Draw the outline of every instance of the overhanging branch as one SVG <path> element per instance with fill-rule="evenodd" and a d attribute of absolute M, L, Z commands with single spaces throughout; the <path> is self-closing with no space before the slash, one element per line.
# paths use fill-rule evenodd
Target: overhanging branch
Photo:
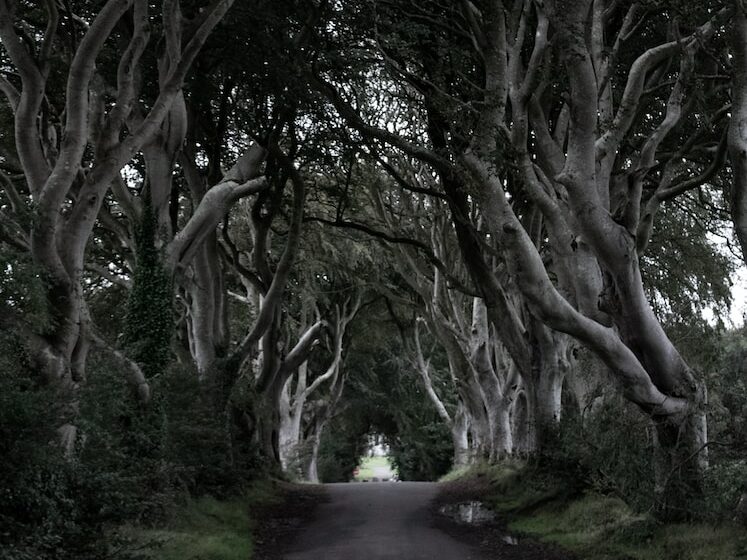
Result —
<path fill-rule="evenodd" d="M 450 288 L 454 288 L 467 295 L 474 296 L 478 296 L 477 292 L 452 275 L 443 262 L 435 255 L 430 246 L 423 242 L 406 237 L 392 235 L 362 224 L 345 220 L 330 220 L 325 218 L 314 216 L 306 216 L 303 221 L 310 222 L 318 222 L 333 227 L 360 231 L 382 242 L 401 245 L 407 245 L 418 249 L 431 264 L 437 267 L 447 280 Z"/>

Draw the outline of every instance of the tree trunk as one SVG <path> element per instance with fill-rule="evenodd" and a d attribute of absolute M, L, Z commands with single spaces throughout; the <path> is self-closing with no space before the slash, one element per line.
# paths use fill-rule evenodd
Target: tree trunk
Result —
<path fill-rule="evenodd" d="M 532 367 L 531 374 L 525 382 L 529 421 L 532 425 L 529 434 L 531 440 L 526 443 L 529 450 L 541 451 L 547 432 L 554 430 L 561 420 L 561 405 L 563 384 L 566 376 L 571 369 L 570 356 L 571 339 L 566 335 L 552 330 L 533 317 L 531 321 L 534 338 L 532 346 Z"/>
<path fill-rule="evenodd" d="M 687 521 L 697 517 L 698 513 L 693 507 L 697 508 L 698 500 L 703 494 L 703 473 L 707 466 L 706 462 L 705 447 L 707 440 L 705 413 L 701 412 L 692 415 L 679 424 L 666 420 L 660 421 L 654 420 L 655 466 L 655 511 L 658 518 L 667 521 Z"/>
<path fill-rule="evenodd" d="M 301 437 L 301 424 L 306 397 L 305 393 L 308 370 L 308 362 L 304 362 L 298 369 L 296 387 L 292 399 L 291 391 L 292 377 L 288 379 L 281 395 L 279 411 L 280 413 L 279 444 L 281 465 L 284 471 L 288 472 L 297 466 L 299 458 L 299 448 Z"/>
<path fill-rule="evenodd" d="M 318 470 L 318 461 L 324 427 L 325 427 L 326 421 L 320 421 L 315 424 L 310 440 L 310 455 L 306 471 L 306 479 L 308 482 L 317 484 L 320 482 Z"/>
<path fill-rule="evenodd" d="M 468 436 L 470 424 L 469 416 L 463 403 L 460 401 L 457 409 L 453 416 L 453 420 L 450 429 L 454 451 L 453 466 L 458 467 L 468 465 L 470 461 L 470 453 Z"/>
<path fill-rule="evenodd" d="M 535 453 L 537 449 L 536 445 L 537 439 L 534 432 L 535 426 L 530 414 L 530 407 L 526 391 L 521 389 L 514 401 L 511 411 L 511 427 L 513 435 L 514 445 L 515 452 L 522 455 L 527 455 Z"/>
<path fill-rule="evenodd" d="M 414 337 L 417 368 L 423 381 L 427 395 L 436 409 L 440 417 L 449 428 L 451 433 L 454 452 L 453 466 L 462 466 L 467 464 L 471 461 L 468 436 L 471 422 L 469 413 L 463 399 L 459 396 L 457 408 L 453 415 L 450 415 L 438 394 L 433 386 L 430 373 L 430 362 L 425 359 L 420 341 L 419 328 L 421 319 L 417 320 L 414 330 Z"/>
<path fill-rule="evenodd" d="M 504 393 L 506 386 L 505 380 L 510 372 L 496 372 L 498 365 L 493 362 L 490 350 L 491 336 L 486 305 L 481 298 L 473 298 L 473 313 L 470 346 L 470 357 L 482 394 L 486 410 L 490 436 L 489 461 L 496 461 L 511 455 L 513 451 L 513 443 L 509 417 L 509 400 Z M 499 379 L 500 374 L 503 380 Z"/>
<path fill-rule="evenodd" d="M 280 463 L 284 472 L 290 472 L 296 450 L 300 436 L 300 423 L 299 426 L 299 431 L 295 431 L 293 412 L 291 407 L 289 391 L 292 378 L 286 382 L 281 395 L 279 409 L 279 426 L 278 430 Z"/>
<path fill-rule="evenodd" d="M 191 342 L 190 349 L 201 380 L 206 380 L 216 358 L 225 354 L 228 343 L 227 317 L 225 303 L 225 287 L 221 265 L 218 256 L 218 246 L 215 233 L 210 233 L 203 246 L 199 248 L 192 262 L 190 278 L 185 280 L 189 296 L 188 317 L 189 338 Z"/>
<path fill-rule="evenodd" d="M 48 53 L 37 60 L 26 48 L 36 51 L 35 45 L 20 45 L 13 23 L 14 12 L 4 5 L 0 19 L 0 35 L 22 82 L 21 98 L 13 106 L 15 117 L 16 150 L 34 201 L 30 253 L 47 280 L 49 305 L 53 326 L 31 345 L 31 357 L 47 384 L 59 386 L 65 412 L 60 431 L 64 446 L 69 452 L 75 438 L 76 388 L 83 379 L 90 340 L 83 311 L 82 280 L 86 248 L 110 186 L 120 171 L 153 136 L 168 112 L 175 98 L 180 96 L 182 81 L 210 32 L 230 7 L 231 1 L 214 4 L 194 29 L 192 39 L 183 50 L 178 44 L 173 53 L 177 67 L 169 75 L 150 111 L 123 135 L 125 125 L 139 96 L 136 74 L 148 40 L 148 2 L 106 1 L 89 23 L 80 41 L 74 41 L 72 52 L 63 47 L 62 57 L 70 62 L 64 98 L 64 126 L 60 126 L 42 106 L 50 70 Z M 95 66 L 116 26 L 130 12 L 132 25 L 120 26 L 131 31 L 129 38 L 123 37 L 126 47 L 120 59 L 114 91 L 108 91 Z M 48 36 L 28 39 L 43 41 L 43 45 L 62 45 L 56 26 L 51 26 Z M 116 101 L 105 109 L 100 105 L 105 92 Z M 49 138 L 60 138 L 59 146 Z"/>
<path fill-rule="evenodd" d="M 266 382 L 261 385 L 255 385 L 256 397 L 255 405 L 257 410 L 257 436 L 260 453 L 273 465 L 280 465 L 279 434 L 280 417 L 279 412 L 282 391 L 286 380 L 280 375 L 281 363 L 278 351 L 280 333 L 279 328 L 280 314 L 278 310 L 271 327 L 262 339 L 262 366 L 258 376 Z"/>
<path fill-rule="evenodd" d="M 747 21 L 742 2 L 735 2 L 736 7 L 731 36 L 734 62 L 733 66 L 734 70 L 732 85 L 732 116 L 729 126 L 728 138 L 730 158 L 733 172 L 733 179 L 731 188 L 730 207 L 735 230 L 742 249 L 743 258 L 747 263 Z"/>

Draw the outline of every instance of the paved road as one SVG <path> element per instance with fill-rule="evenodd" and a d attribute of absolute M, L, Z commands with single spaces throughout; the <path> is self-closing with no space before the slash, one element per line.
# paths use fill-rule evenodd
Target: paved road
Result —
<path fill-rule="evenodd" d="M 289 552 L 283 557 L 288 560 L 481 560 L 479 553 L 435 528 L 430 526 L 430 503 L 437 493 L 437 484 L 431 483 L 401 482 L 382 482 L 378 483 L 355 483 L 326 485 L 331 502 L 319 505 L 314 520 L 300 531 Z"/>

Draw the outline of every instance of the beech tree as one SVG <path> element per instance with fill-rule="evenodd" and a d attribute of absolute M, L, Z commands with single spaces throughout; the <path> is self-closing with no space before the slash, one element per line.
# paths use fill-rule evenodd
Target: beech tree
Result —
<path fill-rule="evenodd" d="M 732 92 L 731 116 L 728 135 L 730 156 L 733 176 L 733 183 L 731 189 L 731 212 L 737 236 L 742 250 L 743 258 L 747 261 L 747 75 L 747 18 L 743 4 L 739 2 L 734 2 L 735 7 L 731 32 L 731 41 L 733 61 L 732 76 Z"/>
<path fill-rule="evenodd" d="M 656 428 L 659 463 L 659 506 L 663 515 L 677 516 L 686 494 L 698 491 L 700 474 L 706 463 L 705 395 L 702 382 L 669 339 L 647 299 L 640 273 L 640 257 L 646 250 L 659 205 L 707 183 L 721 167 L 725 157 L 726 87 L 711 71 L 723 61 L 713 60 L 707 46 L 719 43 L 732 6 L 693 7 L 669 25 L 661 24 L 667 13 L 645 11 L 642 5 L 595 2 L 464 2 L 450 6 L 430 2 L 398 6 L 383 2 L 370 5 L 365 17 L 377 23 L 359 46 L 369 64 L 355 80 L 356 92 L 365 91 L 365 81 L 374 76 L 378 87 L 390 88 L 397 126 L 385 126 L 365 103 L 366 95 L 352 97 L 347 75 L 319 65 L 309 70 L 309 79 L 348 124 L 372 144 L 422 161 L 455 190 L 475 199 L 484 220 L 481 228 L 494 239 L 507 272 L 524 297 L 534 319 L 555 331 L 566 333 L 594 351 L 614 374 L 627 398 L 649 414 Z M 486 295 L 501 293 L 498 286 L 482 283 Z M 324 35 L 325 41 L 342 43 L 350 37 Z M 512 338 L 503 333 L 502 340 L 512 351 Z M 671 483 L 671 472 L 678 473 L 678 483 Z"/>
<path fill-rule="evenodd" d="M 443 347 L 450 351 L 451 369 L 456 378 L 463 380 L 463 388 L 472 385 L 473 396 L 464 401 L 484 404 L 470 407 L 475 427 L 482 425 L 486 436 L 473 438 L 484 441 L 486 455 L 494 460 L 515 452 L 535 452 L 541 449 L 544 431 L 553 428 L 561 419 L 561 393 L 563 382 L 572 368 L 573 345 L 570 338 L 549 329 L 528 312 L 526 301 L 507 275 L 504 266 L 495 260 L 490 239 L 482 237 L 478 228 L 483 219 L 477 208 L 469 208 L 466 198 L 452 192 L 446 195 L 448 202 L 432 201 L 410 210 L 400 222 L 418 223 L 422 216 L 432 215 L 429 236 L 431 253 L 425 252 L 435 263 L 430 279 L 413 254 L 404 254 L 399 264 L 413 288 L 424 302 L 431 330 L 437 333 Z M 396 180 L 402 188 L 427 193 L 439 193 L 437 182 L 429 187 L 422 174 L 407 173 L 416 186 L 397 175 Z M 448 260 L 451 254 L 459 254 L 461 249 L 463 266 Z M 516 446 L 511 430 L 516 431 Z M 383 205 L 379 203 L 379 212 L 383 214 Z M 509 416 L 515 420 L 510 428 Z M 450 272 L 445 266 L 450 261 Z M 405 246 L 399 245 L 401 254 Z"/>
<path fill-rule="evenodd" d="M 694 491 L 707 455 L 703 384 L 668 336 L 645 276 L 651 241 L 664 204 L 687 205 L 719 179 L 729 149 L 734 173 L 731 208 L 739 237 L 742 219 L 741 138 L 744 24 L 741 6 L 669 7 L 676 19 L 638 3 L 465 1 L 457 4 L 365 2 L 356 13 L 319 2 L 295 13 L 292 3 L 280 3 L 256 21 L 278 18 L 287 23 L 275 37 L 246 37 L 259 62 L 243 65 L 244 47 L 226 58 L 226 37 L 212 33 L 220 24 L 238 35 L 249 5 L 227 18 L 231 1 L 217 1 L 201 7 L 165 0 L 155 18 L 147 1 L 104 2 L 75 13 L 50 1 L 38 6 L 11 0 L 1 3 L 2 87 L 14 137 L 3 141 L 3 236 L 39 268 L 51 307 L 50 323 L 43 328 L 15 315 L 44 383 L 59 386 L 67 407 L 59 425 L 67 448 L 74 442 L 75 392 L 84 379 L 89 346 L 105 348 L 122 362 L 142 402 L 149 400 L 153 368 L 140 355 L 156 354 L 139 337 L 145 320 L 136 310 L 159 311 L 165 341 L 169 338 L 170 293 L 176 293 L 178 352 L 195 365 L 201 381 L 219 387 L 217 405 L 228 408 L 268 455 L 280 458 L 281 405 L 300 412 L 309 395 L 299 382 L 314 347 L 331 332 L 331 365 L 319 379 L 337 379 L 350 303 L 289 327 L 296 269 L 307 222 L 364 233 L 389 246 L 432 336 L 443 346 L 466 420 L 460 423 L 433 398 L 436 408 L 461 442 L 466 424 L 489 458 L 540 447 L 543 428 L 560 420 L 560 394 L 578 343 L 593 351 L 618 381 L 627 398 L 649 414 L 657 430 L 662 476 L 674 469 Z M 106 341 L 90 318 L 85 295 L 92 277 L 133 289 L 124 349 Z M 413 361 L 428 388 L 428 357 L 413 337 Z M 674 511 L 678 497 L 670 484 L 662 485 L 662 511 Z M 733 59 L 718 54 L 730 16 Z M 248 324 L 231 331 L 229 317 L 240 306 Z M 161 294 L 162 306 L 137 306 L 144 294 Z M 188 82 L 194 64 L 214 80 Z M 231 399 L 245 389 L 252 395 L 246 408 Z M 356 181 L 368 187 L 359 201 L 349 192 Z M 733 70 L 731 102 L 726 76 Z"/>
<path fill-rule="evenodd" d="M 207 38 L 233 3 L 228 0 L 215 1 L 190 20 L 182 19 L 178 2 L 163 2 L 161 34 L 167 53 L 158 95 L 150 107 L 138 108 L 142 85 L 137 72 L 150 41 L 151 27 L 148 1 L 111 1 L 92 12 L 61 14 L 56 2 L 44 2 L 45 18 L 24 2 L 7 1 L 0 4 L 0 32 L 8 71 L 12 68 L 13 76 L 2 76 L 2 89 L 14 115 L 15 153 L 4 156 L 5 167 L 23 174 L 21 188 L 11 179 L 4 182 L 4 188 L 19 210 L 31 208 L 30 227 L 17 229 L 17 235 L 43 273 L 53 317 L 53 326 L 45 332 L 28 331 L 28 342 L 42 379 L 66 392 L 70 405 L 66 417 L 60 420 L 63 444 L 71 450 L 75 437 L 75 386 L 84 380 L 86 356 L 92 340 L 81 284 L 86 248 L 107 192 L 119 179 L 120 170 L 158 134 L 179 97 L 186 74 Z M 120 52 L 120 61 L 114 76 L 103 76 L 96 62 L 111 47 Z M 254 177 L 236 176 L 234 185 L 238 187 Z M 59 78 L 65 84 L 64 91 L 51 91 Z M 113 46 L 116 33 L 119 45 Z"/>
<path fill-rule="evenodd" d="M 4 216 L 17 238 L 43 272 L 53 312 L 52 327 L 43 332 L 29 328 L 27 339 L 47 383 L 59 385 L 69 404 L 62 431 L 65 446 L 72 451 L 77 388 L 85 376 L 85 358 L 92 343 L 106 348 L 123 362 L 143 403 L 151 397 L 148 379 L 169 362 L 172 292 L 177 292 L 178 329 L 186 351 L 221 412 L 230 411 L 238 424 L 256 436 L 269 457 L 277 456 L 277 406 L 286 373 L 303 362 L 325 327 L 320 319 L 285 353 L 275 349 L 283 321 L 282 301 L 300 243 L 307 184 L 292 158 L 298 157 L 296 119 L 302 119 L 292 94 L 264 73 L 268 58 L 282 56 L 282 48 L 298 49 L 312 21 L 295 30 L 289 18 L 287 31 L 254 67 L 233 67 L 214 53 L 222 43 L 208 36 L 223 21 L 222 33 L 237 26 L 237 15 L 224 18 L 233 2 L 219 1 L 203 6 L 164 1 L 158 19 L 151 17 L 148 2 L 111 2 L 81 13 L 60 13 L 55 2 L 45 2 L 46 12 L 19 2 L 4 3 L 1 24 L 9 74 L 1 83 L 15 118 L 16 143 L 3 159 L 7 171 L 4 189 L 16 216 Z M 90 320 L 84 289 L 92 274 L 130 289 L 124 350 L 107 343 Z M 251 322 L 234 345 L 228 326 L 228 273 L 236 276 L 250 292 Z M 240 199 L 257 194 L 251 205 L 251 242 L 246 253 L 233 240 L 229 211 Z M 207 101 L 184 92 L 201 89 L 185 81 L 192 64 L 224 76 L 221 84 Z M 254 396 L 247 411 L 232 398 L 244 370 L 257 366 L 258 373 L 248 389 Z M 86 250 L 92 237 L 99 244 L 114 244 L 114 258 L 108 262 L 87 260 Z M 285 105 L 283 111 L 259 110 L 244 122 L 238 110 L 247 100 L 246 95 L 258 106 Z M 284 243 L 275 243 L 272 229 L 289 212 Z M 253 73 L 249 83 L 236 88 L 238 76 Z M 58 72 L 67 72 L 64 92 L 57 82 Z M 101 60 L 120 57 L 116 70 Z M 28 225 L 14 227 L 30 208 Z M 237 135 L 227 150 L 225 145 L 228 132 Z M 211 111 L 217 111 L 217 123 L 208 123 Z M 293 7 L 284 4 L 275 7 L 280 13 Z M 251 6 L 241 5 L 239 10 L 245 17 Z"/>

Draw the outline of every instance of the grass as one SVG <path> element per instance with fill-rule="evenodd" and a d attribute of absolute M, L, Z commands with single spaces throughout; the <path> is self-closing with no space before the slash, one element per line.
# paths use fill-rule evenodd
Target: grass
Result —
<path fill-rule="evenodd" d="M 464 466 L 454 469 L 439 479 L 439 482 L 448 482 L 466 479 L 478 479 L 490 481 L 491 485 L 496 486 L 496 490 L 503 488 L 506 485 L 512 483 L 515 476 L 520 473 L 524 472 L 526 466 L 526 462 L 516 459 L 509 459 L 496 464 L 491 464 L 484 462 L 479 462 L 468 466 Z"/>
<path fill-rule="evenodd" d="M 391 469 L 393 475 L 395 474 L 388 457 L 382 456 L 375 456 L 371 457 L 364 457 L 361 462 L 358 468 L 358 473 L 353 479 L 359 482 L 366 480 L 370 481 L 373 477 L 381 478 L 375 471 L 376 468 L 386 468 Z"/>
<path fill-rule="evenodd" d="M 638 515 L 631 511 L 625 503 L 618 499 L 594 494 L 589 494 L 567 504 L 547 505 L 532 513 L 518 516 L 508 524 L 511 530 L 536 536 L 545 541 L 557 543 L 586 557 L 602 560 L 634 559 L 639 560 L 721 560 L 747 558 L 747 537 L 743 529 L 728 523 L 717 526 L 702 523 L 662 525 L 655 522 L 647 515 Z"/>
<path fill-rule="evenodd" d="M 653 520 L 649 515 L 636 513 L 623 500 L 594 493 L 568 490 L 562 480 L 534 471 L 518 462 L 493 466 L 481 465 L 449 474 L 445 480 L 473 480 L 488 484 L 489 489 L 484 495 L 484 503 L 501 514 L 511 531 L 532 536 L 542 541 L 554 543 L 574 552 L 580 557 L 598 560 L 712 560 L 747 559 L 747 531 L 730 522 L 717 525 L 703 523 L 662 525 Z"/>
<path fill-rule="evenodd" d="M 253 548 L 252 537 L 253 520 L 252 513 L 254 509 L 272 504 L 279 499 L 272 483 L 267 481 L 258 481 L 241 496 L 221 500 L 208 496 L 189 500 L 175 509 L 167 522 L 162 526 L 154 528 L 131 527 L 125 528 L 122 532 L 144 548 L 145 557 L 160 560 L 247 560 L 251 557 Z"/>

